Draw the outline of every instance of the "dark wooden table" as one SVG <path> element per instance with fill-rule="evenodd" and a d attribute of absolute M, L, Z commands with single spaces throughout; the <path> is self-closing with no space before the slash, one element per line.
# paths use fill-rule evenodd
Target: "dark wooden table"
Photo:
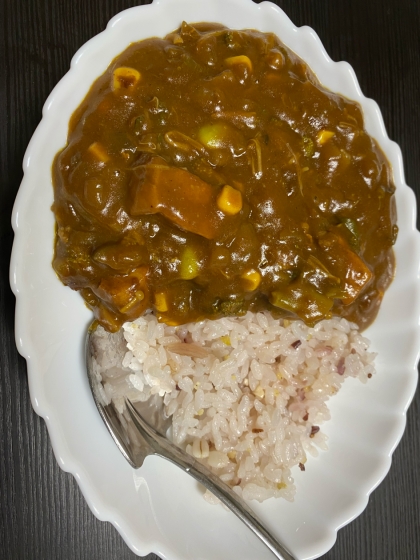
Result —
<path fill-rule="evenodd" d="M 13 236 L 10 224 L 12 206 L 22 175 L 22 160 L 26 146 L 41 117 L 42 106 L 50 91 L 67 70 L 72 56 L 81 45 L 104 28 L 108 20 L 119 11 L 134 5 L 148 3 L 131 0 L 0 0 L 0 230 L 1 234 L 0 321 L 0 411 L 2 424 L 0 462 L 0 557 L 9 560 L 126 560 L 136 558 L 110 524 L 99 522 L 90 511 L 74 479 L 60 470 L 54 458 L 44 422 L 32 410 L 29 397 L 25 362 L 17 353 L 14 342 L 14 298 L 8 285 L 8 267 Z M 345 59 L 353 65 L 364 93 L 379 102 L 390 137 L 400 144 L 404 157 L 407 182 L 420 196 L 420 1 L 415 0 L 276 0 L 296 25 L 310 25 L 317 31 L 331 57 L 336 60 Z M 358 519 L 340 531 L 335 548 L 324 556 L 324 560 L 420 560 L 420 396 L 418 392 L 408 413 L 407 431 L 395 453 L 391 470 L 387 478 L 373 494 L 366 510 Z M 158 558 L 150 553 L 148 560 Z"/>

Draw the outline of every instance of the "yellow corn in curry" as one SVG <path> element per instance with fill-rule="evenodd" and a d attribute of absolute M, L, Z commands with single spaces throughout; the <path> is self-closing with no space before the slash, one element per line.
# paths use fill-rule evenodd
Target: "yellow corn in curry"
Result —
<path fill-rule="evenodd" d="M 63 283 L 80 292 L 100 323 L 110 331 L 117 330 L 123 321 L 132 320 L 151 308 L 162 321 L 173 324 L 244 313 L 248 309 L 268 309 L 275 314 L 302 318 L 308 325 L 333 315 L 343 316 L 365 327 L 373 320 L 395 269 L 392 248 L 397 233 L 393 183 L 389 165 L 375 141 L 365 132 L 359 105 L 323 88 L 306 64 L 282 44 L 273 34 L 230 30 L 214 24 L 184 25 L 164 39 L 152 38 L 132 45 L 114 60 L 105 74 L 95 81 L 88 95 L 71 119 L 67 146 L 57 155 L 53 168 L 55 201 L 53 207 L 57 223 L 54 268 Z"/>

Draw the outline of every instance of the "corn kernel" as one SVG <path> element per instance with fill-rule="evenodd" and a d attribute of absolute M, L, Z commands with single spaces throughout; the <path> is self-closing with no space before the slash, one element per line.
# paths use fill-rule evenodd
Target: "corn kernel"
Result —
<path fill-rule="evenodd" d="M 256 270 L 252 269 L 243 273 L 241 276 L 246 282 L 246 286 L 245 289 L 247 291 L 253 291 L 257 289 L 261 281 L 261 276 L 259 272 Z"/>
<path fill-rule="evenodd" d="M 229 336 L 227 335 L 221 337 L 221 341 L 226 345 L 229 346 L 231 345 L 231 341 Z"/>
<path fill-rule="evenodd" d="M 160 312 L 164 312 L 168 311 L 168 306 L 166 294 L 162 292 L 160 292 L 155 294 L 155 306 L 156 310 Z"/>
<path fill-rule="evenodd" d="M 140 81 L 141 75 L 139 71 L 133 68 L 127 67 L 119 67 L 114 70 L 113 75 L 113 89 L 116 90 L 124 88 L 125 89 L 131 89 Z"/>
<path fill-rule="evenodd" d="M 235 65 L 242 64 L 247 66 L 250 72 L 252 72 L 253 68 L 252 63 L 249 57 L 245 55 L 238 55 L 240 56 L 235 56 L 225 59 L 225 63 L 230 67 Z"/>
<path fill-rule="evenodd" d="M 242 195 L 240 192 L 229 185 L 225 185 L 222 189 L 217 199 L 217 205 L 220 210 L 226 214 L 230 215 L 234 215 L 240 212 L 242 208 Z"/>
<path fill-rule="evenodd" d="M 322 130 L 318 133 L 317 138 L 317 142 L 321 145 L 322 145 L 334 136 L 334 132 L 326 130 Z"/>
<path fill-rule="evenodd" d="M 109 160 L 109 156 L 106 151 L 104 147 L 98 142 L 95 142 L 89 146 L 88 151 L 98 160 L 103 163 L 105 163 Z"/>

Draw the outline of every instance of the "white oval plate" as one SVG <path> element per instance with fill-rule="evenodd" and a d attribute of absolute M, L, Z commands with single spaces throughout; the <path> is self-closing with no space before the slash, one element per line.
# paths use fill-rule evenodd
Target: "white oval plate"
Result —
<path fill-rule="evenodd" d="M 65 145 L 70 116 L 85 96 L 95 78 L 103 73 L 112 59 L 132 42 L 151 36 L 163 36 L 179 26 L 181 22 L 214 21 L 235 29 L 250 28 L 275 32 L 285 44 L 307 61 L 325 86 L 359 102 L 363 108 L 367 131 L 378 140 L 393 167 L 400 231 L 395 249 L 397 261 L 396 278 L 386 294 L 378 318 L 367 333 L 378 356 L 376 376 L 365 386 L 350 378 L 331 404 L 333 420 L 322 429 L 329 435 L 329 451 L 310 461 L 306 472 L 294 471 L 298 494 L 293 504 L 280 500 L 252 505 L 271 530 L 302 560 L 316 558 L 329 550 L 335 542 L 337 530 L 361 513 L 367 504 L 369 494 L 387 474 L 391 464 L 391 456 L 404 431 L 407 408 L 415 392 L 420 341 L 420 296 L 419 285 L 420 235 L 415 229 L 415 196 L 405 184 L 400 149 L 387 136 L 379 109 L 375 102 L 363 96 L 352 68 L 345 62 L 334 63 L 328 56 L 315 32 L 308 27 L 296 28 L 280 8 L 267 2 L 257 5 L 250 0 L 155 0 L 153 4 L 130 9 L 113 18 L 105 31 L 86 43 L 74 56 L 70 70 L 55 88 L 44 105 L 43 118 L 31 140 L 24 158 L 24 176 L 12 214 L 15 237 L 11 265 L 11 285 L 17 297 L 16 316 L 16 340 L 19 351 L 27 360 L 32 407 L 46 420 L 56 457 L 61 467 L 75 476 L 90 507 L 98 518 L 112 522 L 135 553 L 145 555 L 152 551 L 169 560 L 271 560 L 271 554 L 228 510 L 205 503 L 194 480 L 160 458 L 148 458 L 141 470 L 134 471 L 125 461 L 110 437 L 93 403 L 85 374 L 83 351 L 85 331 L 91 317 L 80 296 L 60 284 L 51 267 L 54 233 L 54 218 L 50 209 L 53 198 L 51 167 L 56 152 Z"/>

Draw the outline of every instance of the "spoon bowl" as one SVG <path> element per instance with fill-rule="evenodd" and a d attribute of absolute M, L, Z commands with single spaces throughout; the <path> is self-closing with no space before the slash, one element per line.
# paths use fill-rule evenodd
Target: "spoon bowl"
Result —
<path fill-rule="evenodd" d="M 173 463 L 190 475 L 212 493 L 252 530 L 257 537 L 264 543 L 279 560 L 297 560 L 287 548 L 272 536 L 245 501 L 207 468 L 169 440 L 167 434 L 172 422 L 165 414 L 163 398 L 156 395 L 143 402 L 132 402 L 126 397 L 125 402 L 125 409 L 121 415 L 112 404 L 104 404 L 100 391 L 101 379 L 95 372 L 93 366 L 93 336 L 95 328 L 94 322 L 88 330 L 85 344 L 86 366 L 89 383 L 95 404 L 109 432 L 120 451 L 133 468 L 140 468 L 148 455 L 157 455 Z"/>

